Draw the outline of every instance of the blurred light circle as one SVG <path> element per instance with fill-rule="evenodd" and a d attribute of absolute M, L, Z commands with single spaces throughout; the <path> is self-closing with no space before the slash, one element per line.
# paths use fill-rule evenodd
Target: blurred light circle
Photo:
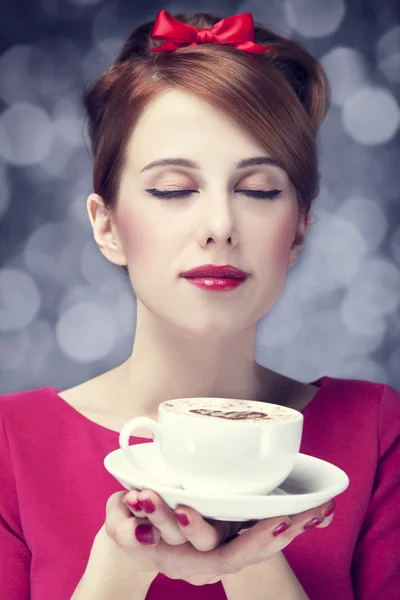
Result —
<path fill-rule="evenodd" d="M 382 60 L 396 53 L 400 52 L 400 24 L 393 27 L 386 32 L 380 39 L 377 44 L 377 52 L 378 60 Z"/>
<path fill-rule="evenodd" d="M 286 17 L 291 27 L 305 37 L 315 38 L 328 36 L 335 32 L 340 26 L 344 18 L 346 11 L 346 6 L 343 0 L 329 0 L 329 2 L 322 2 L 319 0 L 284 0 L 284 4 Z"/>
<path fill-rule="evenodd" d="M 31 335 L 25 330 L 11 333 L 3 332 L 0 338 L 0 372 L 4 373 L 8 371 L 13 371 L 24 367 L 31 352 Z"/>
<path fill-rule="evenodd" d="M 7 103 L 12 104 L 18 102 L 28 102 L 34 104 L 41 104 L 49 99 L 55 101 L 70 90 L 82 85 L 82 56 L 78 47 L 72 40 L 58 36 L 54 37 L 43 36 L 37 46 L 18 45 L 7 50 L 0 58 L 0 95 Z"/>
<path fill-rule="evenodd" d="M 38 313 L 41 303 L 41 298 L 40 291 L 32 277 L 23 271 L 9 268 L 6 268 L 0 271 L 0 331 L 11 331 L 23 329 L 31 323 Z"/>
<path fill-rule="evenodd" d="M 383 316 L 377 312 L 377 314 L 372 314 L 367 303 L 362 303 L 353 299 L 350 295 L 346 295 L 341 304 L 340 310 L 342 318 L 347 328 L 353 332 L 363 336 L 371 336 L 375 338 L 379 344 L 382 342 L 387 329 L 387 324 Z"/>
<path fill-rule="evenodd" d="M 86 281 L 102 291 L 103 296 L 112 297 L 115 301 L 115 296 L 122 291 L 125 286 L 123 275 L 118 269 L 118 267 L 109 262 L 102 254 L 96 243 L 92 239 L 84 245 L 81 254 L 81 273 Z"/>
<path fill-rule="evenodd" d="M 383 73 L 390 82 L 396 84 L 400 83 L 400 52 L 397 52 L 386 58 L 381 60 L 378 66 L 379 70 Z"/>
<path fill-rule="evenodd" d="M 34 373 L 39 373 L 46 368 L 48 358 L 54 348 L 55 344 L 54 333 L 53 328 L 50 323 L 43 319 L 37 319 L 30 326 L 29 331 L 34 351 L 30 352 L 25 365 Z"/>
<path fill-rule="evenodd" d="M 12 165 L 21 166 L 26 166 L 38 163 L 44 159 L 52 149 L 54 136 L 53 126 L 46 112 L 42 109 L 33 105 L 25 103 L 18 103 L 11 106 L 4 111 L 0 117 L 0 153 L 2 157 Z"/>
<path fill-rule="evenodd" d="M 64 354 L 72 360 L 81 363 L 88 363 L 105 358 L 111 351 L 116 341 L 116 329 L 110 313 L 99 305 L 87 302 L 84 302 L 68 308 L 61 316 L 56 327 L 56 335 L 58 344 Z"/>
<path fill-rule="evenodd" d="M 33 83 L 37 88 L 41 98 L 49 99 L 53 102 L 57 102 L 60 98 L 72 90 L 76 93 L 76 89 L 83 84 L 82 75 L 82 54 L 77 44 L 70 39 L 59 35 L 51 37 L 47 36 L 42 38 L 38 44 L 38 48 L 46 58 L 46 61 L 42 61 L 35 69 Z"/>
<path fill-rule="evenodd" d="M 54 222 L 48 222 L 36 228 L 30 236 L 26 243 L 24 251 L 24 261 L 29 270 L 36 275 L 50 279 L 54 279 L 60 267 L 60 258 L 67 244 L 73 240 L 73 232 L 71 227 L 64 223 Z"/>
<path fill-rule="evenodd" d="M 78 110 L 77 103 L 72 101 L 72 99 L 68 97 L 62 97 L 56 105 L 53 112 L 53 118 L 55 133 L 63 141 L 70 146 L 75 147 L 83 147 L 83 131 L 84 127 L 82 114 Z"/>
<path fill-rule="evenodd" d="M 52 192 L 53 206 L 57 216 L 64 218 L 66 213 L 70 210 L 69 201 L 74 184 L 75 179 L 78 181 L 82 173 L 86 173 L 90 176 L 93 168 L 91 159 L 88 150 L 76 147 L 74 148 L 55 136 L 53 143 L 52 151 L 39 163 L 25 170 L 24 177 L 27 183 L 31 184 L 32 189 L 38 189 L 43 188 L 49 190 L 50 186 L 49 183 L 52 182 Z"/>
<path fill-rule="evenodd" d="M 33 46 L 17 45 L 9 49 L 0 56 L 0 97 L 9 104 L 20 102 L 35 102 L 37 99 L 35 91 L 36 89 L 34 78 L 38 65 L 44 63 L 48 60 L 42 51 Z"/>
<path fill-rule="evenodd" d="M 79 304 L 92 304 L 99 305 L 99 292 L 92 286 L 82 283 L 74 283 L 73 285 L 66 288 L 65 293 L 59 305 L 59 313 L 62 314 L 66 312 L 71 308 Z"/>
<path fill-rule="evenodd" d="M 355 333 L 347 328 L 341 316 L 340 311 L 333 309 L 321 307 L 318 311 L 314 311 L 303 319 L 304 326 L 301 330 L 296 342 L 298 352 L 302 352 L 306 351 L 309 364 L 315 366 L 319 366 L 324 372 L 329 372 L 330 368 L 345 364 L 349 356 L 367 355 L 367 350 L 364 341 L 366 338 Z M 321 346 L 321 340 L 327 340 L 327 343 Z M 376 344 L 376 338 L 372 339 Z"/>
<path fill-rule="evenodd" d="M 315 302 L 318 297 L 347 286 L 357 274 L 367 254 L 367 244 L 361 233 L 355 225 L 335 215 L 320 210 L 315 212 L 317 218 L 316 222 L 309 230 L 306 244 L 303 249 L 295 270 L 289 271 L 290 284 L 296 291 L 296 297 L 306 304 Z"/>
<path fill-rule="evenodd" d="M 321 60 L 322 64 L 326 70 L 331 86 L 331 97 L 334 104 L 341 105 L 365 83 L 366 77 L 366 68 L 364 59 L 360 52 L 351 48 L 343 47 L 336 47 L 325 55 Z"/>
<path fill-rule="evenodd" d="M 282 0 L 268 0 L 268 15 L 267 20 L 269 28 L 281 31 L 284 26 L 285 35 L 289 35 L 292 29 L 286 18 L 284 6 Z M 254 0 L 245 0 L 240 3 L 240 12 L 251 12 L 253 16 L 254 21 L 264 22 L 266 18 L 265 2 L 259 0 L 258 2 Z"/>
<path fill-rule="evenodd" d="M 384 240 L 388 230 L 388 221 L 386 216 L 380 205 L 375 201 L 366 197 L 354 196 L 345 200 L 336 211 L 335 215 L 341 218 L 357 227 L 361 233 L 368 247 L 369 252 L 377 250 Z"/>
<path fill-rule="evenodd" d="M 74 153 L 74 149 L 64 141 L 57 137 L 53 141 L 52 149 L 43 160 L 39 163 L 38 168 L 43 171 L 43 173 L 49 177 L 57 179 L 62 179 L 65 175 L 66 170 L 69 162 Z"/>
<path fill-rule="evenodd" d="M 351 286 L 348 291 L 347 300 L 352 305 L 359 306 L 361 311 L 369 312 L 372 315 L 386 315 L 397 309 L 400 303 L 400 271 L 395 265 L 385 258 L 372 256 L 372 258 L 366 261 L 354 279 Z"/>
<path fill-rule="evenodd" d="M 369 145 L 380 144 L 387 142 L 395 135 L 400 123 L 400 109 L 394 97 L 387 89 L 380 87 L 364 87 L 347 99 L 344 105 L 342 115 L 344 128 L 349 135 L 356 141 L 360 143 Z"/>

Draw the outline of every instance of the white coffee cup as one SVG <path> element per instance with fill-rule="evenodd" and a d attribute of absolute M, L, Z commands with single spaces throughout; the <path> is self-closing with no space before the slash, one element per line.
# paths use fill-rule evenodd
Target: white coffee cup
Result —
<path fill-rule="evenodd" d="M 147 427 L 152 431 L 154 443 L 158 446 L 167 472 L 171 480 L 188 490 L 205 495 L 236 494 L 266 494 L 277 488 L 290 474 L 300 448 L 303 425 L 303 415 L 294 409 L 270 403 L 232 399 L 203 397 L 174 399 L 161 403 L 158 408 L 158 422 L 146 417 L 133 418 L 125 424 L 119 436 L 120 445 L 126 457 L 132 465 L 153 475 L 161 475 L 165 473 L 145 465 L 134 455 L 129 446 L 129 438 L 138 427 Z M 201 414 L 194 411 L 200 410 Z"/>

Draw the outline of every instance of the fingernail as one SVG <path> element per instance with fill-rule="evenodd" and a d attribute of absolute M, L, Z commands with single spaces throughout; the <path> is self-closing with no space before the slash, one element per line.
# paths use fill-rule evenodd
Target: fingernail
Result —
<path fill-rule="evenodd" d="M 132 503 L 127 502 L 127 505 L 133 510 L 137 512 L 141 511 L 142 509 L 141 505 L 138 503 L 140 502 Z"/>
<path fill-rule="evenodd" d="M 291 525 L 285 522 L 282 522 L 281 524 L 276 527 L 273 531 L 273 535 L 276 536 L 282 533 L 287 530 L 290 526 Z"/>
<path fill-rule="evenodd" d="M 175 511 L 174 515 L 175 513 L 176 518 L 180 525 L 184 526 L 188 526 L 189 524 L 189 520 L 186 514 L 184 513 L 176 513 Z"/>
<path fill-rule="evenodd" d="M 141 544 L 150 545 L 155 543 L 154 535 L 152 529 L 152 525 L 148 524 L 138 524 L 135 529 L 135 535 L 137 539 Z"/>
<path fill-rule="evenodd" d="M 313 519 L 304 525 L 304 529 L 307 529 L 315 527 L 323 522 L 324 519 L 314 518 Z"/>
<path fill-rule="evenodd" d="M 139 500 L 138 502 L 141 507 L 146 514 L 149 514 L 155 512 L 155 507 L 151 500 L 147 499 L 143 499 L 145 500 Z"/>
<path fill-rule="evenodd" d="M 334 512 L 335 508 L 335 502 L 332 498 L 331 505 L 326 511 L 324 514 L 324 517 L 328 517 L 329 516 Z"/>

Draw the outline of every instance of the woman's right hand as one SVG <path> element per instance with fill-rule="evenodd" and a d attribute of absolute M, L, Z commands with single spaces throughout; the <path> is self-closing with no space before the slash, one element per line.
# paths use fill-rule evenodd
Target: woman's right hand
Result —
<path fill-rule="evenodd" d="M 224 543 L 227 537 L 227 524 L 223 522 L 216 522 L 216 528 L 203 519 L 200 514 L 188 507 L 177 507 L 175 511 L 184 512 L 189 518 L 189 526 L 183 526 L 178 523 L 174 513 L 157 494 L 148 490 L 141 491 L 119 492 L 112 495 L 107 502 L 105 524 L 99 532 L 97 542 L 106 546 L 115 577 L 127 577 L 127 573 L 142 574 L 146 577 L 162 573 L 172 579 L 182 579 L 193 585 L 202 585 L 219 581 L 223 576 L 237 572 L 271 558 L 283 549 L 296 537 L 305 531 L 304 525 L 313 521 L 317 527 L 325 527 L 330 524 L 333 514 L 324 519 L 324 515 L 332 505 L 332 501 L 311 510 L 290 517 L 286 516 L 261 520 L 232 540 Z M 137 500 L 151 499 L 156 508 L 147 518 L 144 511 L 131 509 Z M 274 535 L 274 531 L 279 526 L 281 531 L 283 522 L 290 526 L 278 535 Z M 149 535 L 146 543 L 146 536 L 137 536 L 137 526 L 142 533 L 148 531 Z"/>

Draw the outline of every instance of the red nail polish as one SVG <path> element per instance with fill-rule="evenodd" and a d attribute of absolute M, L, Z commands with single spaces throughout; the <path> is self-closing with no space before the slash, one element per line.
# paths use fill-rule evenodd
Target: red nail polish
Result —
<path fill-rule="evenodd" d="M 304 525 L 304 529 L 307 529 L 315 527 L 323 522 L 323 519 L 315 518 L 313 518 L 313 519 Z"/>
<path fill-rule="evenodd" d="M 135 535 L 137 539 L 141 544 L 150 545 L 155 543 L 154 535 L 152 529 L 152 525 L 148 524 L 138 524 L 135 529 Z"/>
<path fill-rule="evenodd" d="M 184 526 L 188 526 L 189 525 L 189 521 L 187 515 L 183 513 L 176 513 L 175 511 L 174 515 L 175 513 L 176 518 L 180 525 Z"/>
<path fill-rule="evenodd" d="M 155 507 L 151 500 L 147 499 L 143 500 L 138 500 L 139 504 L 145 513 L 148 514 L 155 512 Z"/>
<path fill-rule="evenodd" d="M 324 515 L 324 517 L 328 517 L 329 516 L 334 512 L 335 508 L 335 502 L 336 501 L 332 500 L 332 504 L 330 508 L 328 508 Z"/>
<path fill-rule="evenodd" d="M 142 510 L 142 508 L 139 502 L 135 502 L 137 503 L 127 503 L 130 508 L 135 511 L 138 512 Z"/>
<path fill-rule="evenodd" d="M 276 527 L 273 531 L 273 535 L 276 536 L 282 533 L 287 530 L 290 526 L 291 525 L 285 522 L 282 522 L 281 524 Z"/>

